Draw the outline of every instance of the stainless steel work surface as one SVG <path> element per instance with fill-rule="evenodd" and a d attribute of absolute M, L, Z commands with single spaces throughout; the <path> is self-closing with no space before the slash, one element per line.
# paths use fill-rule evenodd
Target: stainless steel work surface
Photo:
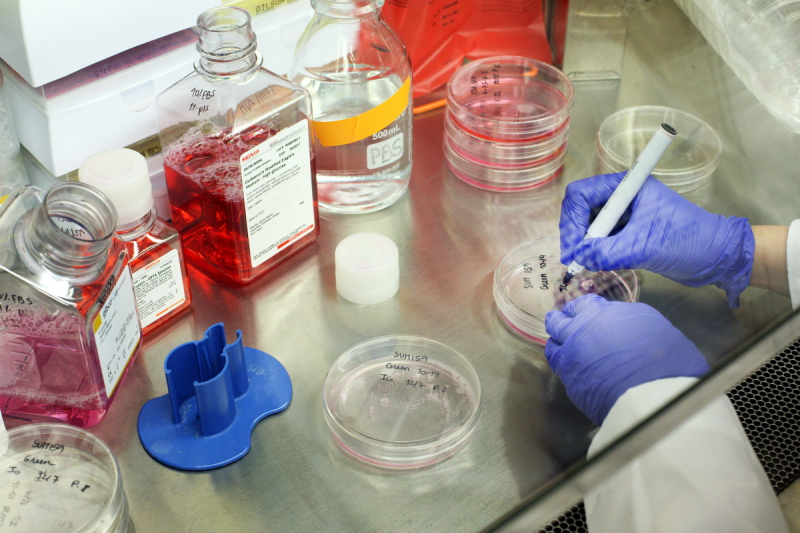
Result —
<path fill-rule="evenodd" d="M 798 214 L 800 142 L 760 105 L 670 0 L 653 0 L 632 5 L 621 81 L 577 82 L 569 152 L 564 175 L 556 182 L 530 192 L 499 194 L 479 190 L 458 180 L 448 170 L 442 153 L 443 115 L 441 109 L 414 118 L 414 168 L 409 193 L 394 206 L 375 214 L 345 217 L 324 216 L 319 240 L 252 285 L 237 290 L 217 286 L 192 270 L 193 310 L 148 337 L 106 420 L 91 431 L 107 441 L 119 459 L 132 517 L 139 533 L 305 531 L 478 531 L 488 526 L 570 468 L 581 464 L 595 427 L 573 406 L 547 365 L 542 348 L 519 340 L 497 318 L 492 292 L 492 274 L 499 259 L 514 246 L 537 237 L 555 235 L 565 183 L 595 173 L 594 136 L 602 119 L 619 108 L 644 104 L 669 105 L 701 117 L 715 129 L 723 141 L 722 160 L 710 186 L 697 198 L 708 210 L 751 217 L 751 222 L 788 224 Z M 474 366 L 484 385 L 483 408 L 477 429 L 467 446 L 445 462 L 420 471 L 383 472 L 350 459 L 334 446 L 323 421 L 321 392 L 327 369 L 344 350 L 369 338 L 394 333 L 414 334 L 435 339 L 461 352 Z M 149 399 L 167 393 L 162 361 L 172 347 L 201 338 L 207 326 L 224 321 L 230 338 L 241 328 L 245 345 L 266 351 L 283 363 L 293 380 L 294 396 L 289 409 L 256 425 L 249 454 L 229 466 L 206 472 L 183 472 L 164 467 L 148 456 L 137 439 L 136 420 L 140 406 Z M 641 273 L 641 300 L 658 308 L 714 362 L 753 339 L 790 312 L 789 300 L 752 288 L 743 293 L 741 309 L 729 310 L 722 292 L 715 288 L 689 289 L 654 275 Z M 334 275 L 334 249 L 340 239 L 364 230 L 392 237 L 400 249 L 400 292 L 384 304 L 357 306 L 337 296 Z"/>

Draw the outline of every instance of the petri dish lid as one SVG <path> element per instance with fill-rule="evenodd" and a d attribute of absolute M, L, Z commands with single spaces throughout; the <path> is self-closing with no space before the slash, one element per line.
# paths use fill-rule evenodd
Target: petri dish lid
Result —
<path fill-rule="evenodd" d="M 664 183 L 674 188 L 684 190 L 695 185 L 700 186 L 708 180 L 718 165 L 721 152 L 721 142 L 717 134 L 707 123 L 692 115 L 672 108 L 660 106 L 639 106 L 621 110 L 607 117 L 599 128 L 596 139 L 596 149 L 601 170 L 620 172 L 628 170 L 662 122 L 666 122 L 675 128 L 678 134 L 659 162 L 652 174 Z"/>
<path fill-rule="evenodd" d="M 123 533 L 131 528 L 118 465 L 111 451 L 99 438 L 79 428 L 58 424 L 34 424 L 11 429 L 8 433 L 8 451 L 0 457 L 0 479 L 6 512 L 0 515 L 0 526 L 14 527 L 29 533 Z"/>
<path fill-rule="evenodd" d="M 491 140 L 516 141 L 524 142 L 559 134 L 569 118 L 573 103 L 574 93 L 571 81 L 557 68 L 542 62 L 518 56 L 500 56 L 470 62 L 459 68 L 447 83 L 447 107 L 457 124 L 471 134 Z"/>
<path fill-rule="evenodd" d="M 501 259 L 494 273 L 493 292 L 499 317 L 511 331 L 526 340 L 543 345 L 549 337 L 544 326 L 545 315 L 552 309 L 561 309 L 565 303 L 584 294 L 595 293 L 611 301 L 634 302 L 638 300 L 639 282 L 633 270 L 607 272 L 593 272 L 586 270 L 575 276 L 565 290 L 561 290 L 561 283 L 568 268 L 560 262 L 560 242 L 558 237 L 548 237 L 522 244 L 509 252 Z"/>
<path fill-rule="evenodd" d="M 399 469 L 429 466 L 450 457 L 465 445 L 476 426 L 481 406 L 482 391 L 479 377 L 467 360 L 452 348 L 431 339 L 409 335 L 391 335 L 371 339 L 348 350 L 338 358 L 326 376 L 323 393 L 325 420 L 337 445 L 349 455 L 378 467 Z"/>

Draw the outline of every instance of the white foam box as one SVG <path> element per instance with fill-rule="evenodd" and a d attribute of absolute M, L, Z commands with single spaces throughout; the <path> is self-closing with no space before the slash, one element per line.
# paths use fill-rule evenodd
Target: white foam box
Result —
<path fill-rule="evenodd" d="M 41 87 L 34 88 L 5 63 L 0 60 L 0 69 L 6 79 L 5 91 L 15 122 L 21 144 L 53 175 L 60 176 L 78 168 L 85 158 L 101 150 L 127 146 L 158 133 L 154 107 L 156 96 L 193 71 L 193 63 L 197 57 L 195 33 L 185 30 L 157 40 Z M 308 2 L 298 1 L 253 18 L 252 24 L 258 39 L 258 49 L 263 54 L 265 68 L 284 76 L 292 65 L 294 45 L 314 12 Z"/>
<path fill-rule="evenodd" d="M 97 0 L 0 0 L 0 56 L 32 86 L 38 87 L 63 77 L 111 56 L 166 35 L 194 26 L 199 14 L 210 8 L 220 6 L 221 0 L 137 0 L 133 2 Z"/>

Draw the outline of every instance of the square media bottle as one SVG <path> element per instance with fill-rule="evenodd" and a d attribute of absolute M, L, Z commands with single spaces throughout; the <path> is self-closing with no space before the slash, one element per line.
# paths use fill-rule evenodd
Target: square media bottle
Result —
<path fill-rule="evenodd" d="M 142 331 L 136 310 L 132 278 L 124 245 L 115 235 L 116 213 L 108 198 L 92 187 L 79 183 L 68 182 L 56 185 L 46 193 L 35 187 L 25 187 L 9 195 L 0 206 L 0 358 L 0 408 L 5 415 L 32 420 L 60 421 L 83 427 L 91 426 L 101 421 L 106 414 L 139 350 Z"/>
<path fill-rule="evenodd" d="M 80 182 L 94 186 L 108 197 L 115 207 L 118 215 L 116 234 L 125 244 L 132 274 L 138 311 L 144 335 L 164 324 L 190 306 L 191 302 L 190 282 L 186 272 L 180 235 L 170 224 L 157 216 L 146 159 L 138 152 L 123 147 L 99 152 L 85 159 L 78 172 Z"/>
<path fill-rule="evenodd" d="M 308 92 L 261 67 L 262 59 L 256 50 L 256 37 L 251 28 L 249 14 L 242 9 L 222 7 L 208 10 L 198 18 L 199 56 L 194 71 L 158 96 L 156 108 L 173 224 L 181 234 L 187 261 L 213 280 L 242 285 L 250 282 L 316 239 L 319 227 L 313 144 L 310 128 L 311 100 Z"/>

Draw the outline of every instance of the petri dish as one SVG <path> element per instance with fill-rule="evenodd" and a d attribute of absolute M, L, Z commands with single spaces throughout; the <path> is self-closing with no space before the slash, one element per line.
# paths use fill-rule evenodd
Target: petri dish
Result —
<path fill-rule="evenodd" d="M 530 165 L 508 166 L 503 166 L 482 164 L 466 157 L 453 146 L 449 139 L 445 138 L 443 145 L 446 159 L 449 167 L 458 178 L 476 187 L 497 192 L 513 192 L 531 189 L 542 185 L 554 179 L 561 173 L 567 154 L 567 146 L 566 141 L 561 149 L 550 158 Z"/>
<path fill-rule="evenodd" d="M 418 468 L 435 464 L 451 456 L 464 446 L 475 429 L 481 407 L 482 390 L 478 375 L 466 359 L 452 348 L 431 339 L 410 335 L 391 335 L 372 339 L 353 347 L 339 357 L 326 376 L 323 394 L 325 420 L 337 445 L 350 456 L 378 467 L 396 469 Z"/>
<path fill-rule="evenodd" d="M 494 141 L 536 142 L 559 134 L 566 126 L 572 109 L 574 94 L 572 83 L 559 69 L 542 62 L 518 56 L 500 56 L 470 62 L 459 68 L 448 81 L 446 98 L 447 107 L 457 125 L 472 135 Z"/>
<path fill-rule="evenodd" d="M 0 457 L 0 466 L 4 513 L 0 513 L 0 527 L 16 528 L 29 533 L 125 533 L 134 531 L 129 515 L 117 461 L 105 443 L 95 436 L 79 428 L 58 424 L 33 424 L 12 429 L 7 433 L 8 451 Z"/>
<path fill-rule="evenodd" d="M 500 261 L 495 271 L 493 285 L 493 293 L 500 319 L 514 333 L 524 339 L 539 344 L 544 344 L 549 337 L 544 326 L 545 315 L 552 309 L 561 309 L 565 303 L 585 294 L 595 293 L 611 301 L 636 302 L 639 295 L 639 282 L 633 270 L 624 270 L 609 272 L 593 272 L 586 270 L 576 275 L 565 289 L 561 284 L 567 267 L 560 262 L 560 242 L 558 237 L 548 237 L 525 243 L 508 252 Z"/>
<path fill-rule="evenodd" d="M 444 122 L 445 130 L 445 141 L 462 157 L 478 164 L 500 168 L 515 168 L 531 166 L 552 160 L 566 150 L 569 131 L 568 127 L 563 129 L 561 133 L 541 142 L 531 143 L 522 143 L 489 141 L 472 135 L 459 128 L 453 120 L 450 112 L 446 110 Z"/>
<path fill-rule="evenodd" d="M 658 179 L 680 193 L 692 191 L 706 185 L 718 165 L 721 152 L 721 142 L 715 131 L 704 121 L 685 112 L 663 106 L 640 106 L 621 110 L 607 117 L 599 128 L 596 139 L 596 148 L 598 156 L 598 170 L 602 173 L 622 172 L 629 169 L 661 123 L 666 122 L 675 128 L 678 134 L 651 174 Z"/>

